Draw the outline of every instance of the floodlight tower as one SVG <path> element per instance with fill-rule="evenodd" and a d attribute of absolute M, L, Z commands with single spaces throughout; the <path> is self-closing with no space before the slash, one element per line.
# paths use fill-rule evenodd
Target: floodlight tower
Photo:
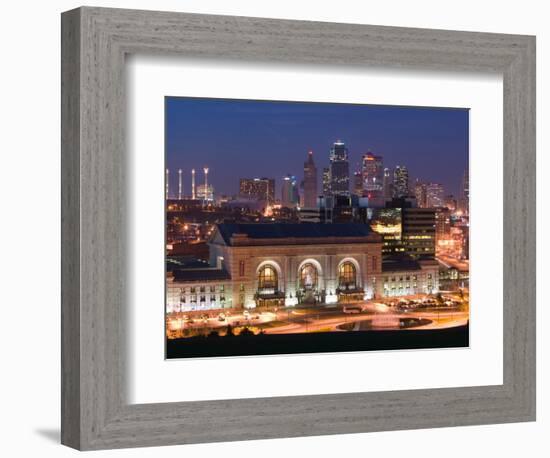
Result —
<path fill-rule="evenodd" d="M 181 200 L 182 198 L 182 187 L 183 189 L 182 182 L 182 169 L 179 169 L 178 172 L 178 200 Z"/>
<path fill-rule="evenodd" d="M 192 199 L 195 200 L 196 198 L 196 194 L 195 177 L 195 169 L 192 169 Z"/>
<path fill-rule="evenodd" d="M 208 177 L 209 169 L 208 167 L 204 167 L 204 176 L 205 174 L 204 183 L 204 200 L 208 200 Z"/>

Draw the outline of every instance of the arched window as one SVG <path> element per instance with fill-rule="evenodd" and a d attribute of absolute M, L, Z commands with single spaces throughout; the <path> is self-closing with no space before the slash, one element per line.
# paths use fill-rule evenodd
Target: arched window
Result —
<path fill-rule="evenodd" d="M 314 265 L 310 263 L 305 263 L 300 271 L 300 287 L 305 290 L 312 290 L 316 288 L 317 284 L 317 280 L 318 274 L 317 269 Z"/>
<path fill-rule="evenodd" d="M 278 284 L 278 279 L 276 270 L 272 265 L 267 265 L 262 267 L 259 273 L 258 284 L 258 288 L 260 291 L 264 291 L 268 290 L 273 292 L 277 290 Z"/>
<path fill-rule="evenodd" d="M 345 262 L 340 265 L 339 270 L 339 289 L 356 289 L 356 269 L 353 263 L 349 262 Z"/>

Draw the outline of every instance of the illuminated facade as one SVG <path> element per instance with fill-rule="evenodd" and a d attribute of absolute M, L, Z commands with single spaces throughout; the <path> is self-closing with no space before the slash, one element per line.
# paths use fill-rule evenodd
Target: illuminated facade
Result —
<path fill-rule="evenodd" d="M 314 152 L 310 151 L 304 164 L 304 169 L 303 194 L 304 198 L 303 207 L 308 208 L 317 208 L 317 199 L 318 195 L 317 188 L 317 169 L 314 162 L 313 157 L 313 153 Z"/>
<path fill-rule="evenodd" d="M 433 292 L 438 288 L 438 265 L 416 263 L 398 267 L 406 270 L 395 270 L 395 264 L 388 264 L 391 274 L 383 270 L 381 236 L 370 231 L 367 225 L 354 223 L 342 224 L 250 224 L 224 223 L 218 225 L 209 243 L 210 251 L 210 265 L 215 267 L 175 270 L 167 276 L 167 312 L 216 309 L 295 306 L 300 304 L 315 305 L 364 301 L 376 297 Z M 388 286 L 392 277 L 416 275 L 416 279 L 398 288 L 399 283 Z"/>
<path fill-rule="evenodd" d="M 252 199 L 269 203 L 273 203 L 275 199 L 275 180 L 271 178 L 241 178 L 239 181 L 239 194 L 241 198 Z"/>
<path fill-rule="evenodd" d="M 404 166 L 398 166 L 394 169 L 393 188 L 394 198 L 403 198 L 409 196 L 408 179 L 408 169 Z"/>
<path fill-rule="evenodd" d="M 330 193 L 334 196 L 349 196 L 350 192 L 350 178 L 349 173 L 348 150 L 344 142 L 339 140 L 334 143 L 330 151 L 329 159 L 330 161 L 329 171 L 330 177 Z"/>

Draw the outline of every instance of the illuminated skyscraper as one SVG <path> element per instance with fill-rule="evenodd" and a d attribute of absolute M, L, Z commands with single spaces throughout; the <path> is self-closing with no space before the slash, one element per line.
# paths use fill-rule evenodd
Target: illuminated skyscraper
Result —
<path fill-rule="evenodd" d="M 384 199 L 387 200 L 392 198 L 393 194 L 393 185 L 392 183 L 390 169 L 388 168 L 384 168 L 383 177 L 383 187 Z"/>
<path fill-rule="evenodd" d="M 339 140 L 333 144 L 333 146 L 330 151 L 330 180 L 331 194 L 334 196 L 349 196 L 350 192 L 349 187 L 349 182 L 350 180 L 349 173 L 348 150 L 343 142 Z"/>
<path fill-rule="evenodd" d="M 318 195 L 317 188 L 317 170 L 313 160 L 313 152 L 309 150 L 308 154 L 307 159 L 304 164 L 304 208 L 313 208 L 317 207 L 317 199 Z"/>
<path fill-rule="evenodd" d="M 283 178 L 281 193 L 281 202 L 282 206 L 290 208 L 294 207 L 298 204 L 299 200 L 299 194 L 296 177 L 288 175 Z"/>
<path fill-rule="evenodd" d="M 239 194 L 241 198 L 252 199 L 260 201 L 264 201 L 270 204 L 274 202 L 275 194 L 275 180 L 272 178 L 267 178 L 241 178 L 239 181 Z"/>
<path fill-rule="evenodd" d="M 369 152 L 362 157 L 362 170 L 364 189 L 369 193 L 382 194 L 383 188 L 383 160 L 382 156 L 376 156 Z"/>
<path fill-rule="evenodd" d="M 364 193 L 369 199 L 370 205 L 379 206 L 384 204 L 384 200 L 383 172 L 384 174 L 383 165 L 383 160 L 382 156 L 376 156 L 369 152 L 362 157 L 362 174 L 363 186 L 365 193 Z"/>
<path fill-rule="evenodd" d="M 427 187 L 426 183 L 421 182 L 417 179 L 415 183 L 414 191 L 417 203 L 418 208 L 426 208 L 428 207 L 427 202 Z"/>
<path fill-rule="evenodd" d="M 326 198 L 327 197 L 331 195 L 331 183 L 330 172 L 330 168 L 326 167 L 324 168 L 323 169 L 322 182 L 323 190 L 323 194 Z"/>
<path fill-rule="evenodd" d="M 399 198 L 407 197 L 409 195 L 408 182 L 408 171 L 406 167 L 397 165 L 394 171 L 393 189 L 394 197 Z"/>
<path fill-rule="evenodd" d="M 444 207 L 445 200 L 444 199 L 444 189 L 442 184 L 436 183 L 430 183 L 426 185 L 426 208 L 439 208 Z"/>
<path fill-rule="evenodd" d="M 464 172 L 462 184 L 462 209 L 464 213 L 468 214 L 469 212 L 469 177 L 468 170 L 465 170 Z"/>
<path fill-rule="evenodd" d="M 364 192 L 363 174 L 359 171 L 355 171 L 353 177 L 353 182 L 352 193 L 357 196 L 362 197 Z"/>

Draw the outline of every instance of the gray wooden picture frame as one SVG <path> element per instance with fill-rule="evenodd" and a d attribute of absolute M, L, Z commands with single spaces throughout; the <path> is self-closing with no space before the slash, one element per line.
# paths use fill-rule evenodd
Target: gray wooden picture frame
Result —
<path fill-rule="evenodd" d="M 266 19 L 85 7 L 62 13 L 62 443 L 81 450 L 289 437 L 526 421 L 535 420 L 535 37 L 527 36 Z M 172 403 L 132 405 L 126 401 L 125 341 L 126 337 L 125 309 L 127 305 L 126 226 L 125 55 L 139 53 L 171 54 L 180 56 L 302 63 L 494 72 L 504 75 L 504 300 L 503 385 L 487 386 Z"/>

